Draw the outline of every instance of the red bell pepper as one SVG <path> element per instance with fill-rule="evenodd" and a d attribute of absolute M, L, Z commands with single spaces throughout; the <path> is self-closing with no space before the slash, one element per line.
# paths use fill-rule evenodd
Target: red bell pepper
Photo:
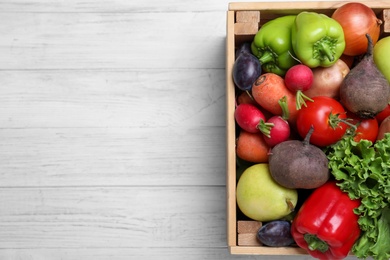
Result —
<path fill-rule="evenodd" d="M 341 191 L 334 181 L 329 181 L 316 189 L 312 193 L 303 204 L 293 220 L 291 230 L 292 235 L 297 245 L 306 250 L 312 256 L 319 259 L 342 259 L 347 256 L 355 242 L 360 237 L 360 230 L 358 222 L 359 216 L 352 211 L 360 205 L 360 200 L 351 200 L 347 193 Z"/>

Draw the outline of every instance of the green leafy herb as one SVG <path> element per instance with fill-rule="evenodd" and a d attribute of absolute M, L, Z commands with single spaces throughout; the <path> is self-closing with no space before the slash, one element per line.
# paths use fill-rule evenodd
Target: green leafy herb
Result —
<path fill-rule="evenodd" d="M 339 186 L 343 191 L 348 193 L 351 199 L 361 199 L 361 205 L 355 210 L 355 214 L 359 215 L 359 225 L 362 232 L 360 237 L 353 247 L 352 252 L 359 258 L 366 258 L 370 256 L 375 259 L 381 260 L 390 258 L 390 134 L 386 134 L 384 139 L 378 141 L 374 144 L 367 140 L 362 140 L 358 142 L 353 141 L 353 137 L 346 137 L 335 144 L 326 148 L 325 151 L 329 160 L 329 167 Z"/>

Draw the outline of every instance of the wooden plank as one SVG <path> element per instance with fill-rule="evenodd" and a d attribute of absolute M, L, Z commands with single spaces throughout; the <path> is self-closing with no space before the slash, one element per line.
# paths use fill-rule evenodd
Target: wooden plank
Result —
<path fill-rule="evenodd" d="M 237 11 L 235 15 L 235 22 L 238 23 L 259 23 L 260 21 L 260 11 Z"/>
<path fill-rule="evenodd" d="M 238 246 L 245 246 L 243 247 L 252 246 L 262 246 L 262 244 L 257 240 L 256 233 L 241 233 L 243 234 L 238 234 L 238 236 L 237 240 Z"/>
<path fill-rule="evenodd" d="M 103 128 L 119 127 L 126 128 L 138 127 L 145 128 L 155 128 L 159 130 L 170 128 L 172 131 L 184 133 L 193 127 L 212 126 L 225 127 L 225 69 L 165 70 L 147 70 L 136 69 L 134 70 L 66 70 L 0 71 L 0 128 L 54 128 L 63 127 L 70 128 L 74 127 Z"/>
<path fill-rule="evenodd" d="M 383 19 L 383 32 L 387 34 L 388 36 L 390 33 L 390 9 L 387 9 L 383 10 L 383 13 L 381 18 Z"/>
<path fill-rule="evenodd" d="M 77 70 L 55 71 L 0 71 L 0 126 L 0 135 L 3 141 L 0 147 L 3 162 L 0 166 L 1 186 L 33 186 L 46 185 L 50 186 L 85 185 L 159 185 L 163 183 L 171 185 L 224 185 L 225 135 L 225 95 L 223 86 L 225 74 L 223 70 L 204 70 L 126 71 L 81 71 Z M 146 172 L 144 166 L 148 161 L 152 163 Z M 203 171 L 194 173 L 201 166 Z M 97 177 L 91 179 L 90 174 Z"/>
<path fill-rule="evenodd" d="M 133 186 L 190 185 L 225 186 L 225 127 L 198 127 L 176 130 L 177 127 L 156 128 L 43 128 L 21 129 L 0 129 L 1 142 L 0 147 L 0 187 L 41 186 L 112 186 L 129 185 Z"/>
<path fill-rule="evenodd" d="M 230 248 L 230 252 L 235 255 L 237 254 L 242 255 L 260 255 L 267 256 L 267 258 L 273 256 L 279 256 L 282 260 L 283 258 L 281 257 L 288 257 L 289 260 L 291 256 L 292 257 L 296 257 L 300 259 L 306 255 L 308 255 L 308 254 L 305 250 L 298 247 L 276 247 L 256 246 L 234 246 Z M 358 260 L 356 258 L 345 258 L 345 260 L 354 259 Z M 307 259 L 312 259 L 311 257 L 307 256 Z"/>
<path fill-rule="evenodd" d="M 237 233 L 241 234 L 246 233 L 257 233 L 260 228 L 261 228 L 262 224 L 262 222 L 256 221 L 240 220 L 238 221 L 237 222 Z"/>
<path fill-rule="evenodd" d="M 268 1 L 246 2 L 229 2 L 229 10 L 239 11 L 243 10 L 247 11 L 254 10 L 260 10 L 261 16 L 263 18 L 262 14 L 277 13 L 284 13 L 289 12 L 295 10 L 301 11 L 302 10 L 316 10 L 330 14 L 334 11 L 333 10 L 345 4 L 345 1 L 333 0 L 335 1 Z M 383 8 L 390 8 L 390 3 L 387 1 L 379 1 L 371 0 L 369 1 L 359 1 L 372 8 L 373 8 L 376 13 L 379 14 Z"/>
<path fill-rule="evenodd" d="M 259 26 L 258 28 L 258 23 L 235 23 L 235 35 L 238 36 L 248 36 L 252 37 L 249 39 L 253 39 L 253 36 L 258 32 Z"/>
<path fill-rule="evenodd" d="M 256 221 L 244 221 L 241 220 L 237 221 L 237 234 L 238 232 L 237 238 L 237 242 L 238 246 L 262 246 L 262 244 L 257 238 L 257 233 L 260 228 L 261 228 L 262 224 L 262 222 Z"/>
<path fill-rule="evenodd" d="M 234 84 L 232 78 L 233 65 L 235 58 L 234 24 L 235 20 L 235 15 L 233 11 L 227 11 L 227 26 L 226 51 L 225 55 L 226 59 L 226 89 L 225 87 L 226 95 L 226 180 L 227 220 L 227 242 L 229 247 L 237 245 L 236 213 L 236 195 L 235 191 L 236 183 L 236 167 L 235 160 L 236 156 L 235 151 L 235 121 L 234 117 L 235 101 L 235 95 Z"/>
<path fill-rule="evenodd" d="M 156 13 L 147 16 L 143 13 L 10 13 L 1 13 L 1 20 L 8 23 L 0 23 L 1 44 L 0 48 L 1 70 L 48 69 L 142 69 L 171 68 L 180 69 L 209 68 L 225 69 L 224 48 L 226 34 L 225 25 L 225 12 L 190 12 Z"/>
<path fill-rule="evenodd" d="M 146 256 L 148 248 L 222 248 L 226 247 L 226 220 L 225 187 L 174 187 L 170 186 L 152 187 L 108 187 L 73 187 L 61 188 L 57 187 L 19 188 L 0 189 L 0 249 L 52 248 L 63 249 L 103 248 L 144 248 Z"/>
<path fill-rule="evenodd" d="M 53 1 L 51 0 L 29 0 L 27 4 L 25 0 L 14 0 L 12 1 L 4 1 L 0 2 L 0 10 L 3 12 L 52 12 L 56 13 L 61 12 L 99 12 L 136 13 L 146 13 L 165 12 L 169 13 L 176 12 L 199 12 L 222 11 L 226 11 L 228 6 L 228 2 L 224 0 L 216 0 L 212 1 L 204 0 L 199 0 L 195 1 L 187 0 L 180 1 L 172 0 L 161 1 L 155 0 L 133 1 L 114 0 L 106 1 L 82 0 Z M 235 2 L 245 2 L 248 0 L 239 0 Z"/>
<path fill-rule="evenodd" d="M 148 259 L 159 259 L 182 260 L 184 256 L 186 260 L 212 259 L 215 260 L 248 260 L 247 256 L 230 255 L 226 247 L 219 247 L 215 248 L 207 247 L 191 248 L 169 247 L 155 248 L 151 247 L 135 248 L 129 247 L 127 248 L 69 248 L 65 249 L 61 248 L 39 248 L 17 249 L 0 249 L 0 258 L 7 260 L 48 260 L 52 259 L 71 260 L 79 259 L 108 260 L 106 259 L 115 260 Z M 274 260 L 280 260 L 280 258 L 267 257 L 267 259 Z M 289 258 L 289 260 L 302 260 L 302 258 L 293 258 Z"/>

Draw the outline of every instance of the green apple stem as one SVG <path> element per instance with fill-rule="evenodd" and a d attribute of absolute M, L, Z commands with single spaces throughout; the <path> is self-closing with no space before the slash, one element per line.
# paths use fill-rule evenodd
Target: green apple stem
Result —
<path fill-rule="evenodd" d="M 289 208 L 291 212 L 293 212 L 295 208 L 291 200 L 290 199 L 286 199 L 286 204 L 287 202 L 288 208 Z"/>

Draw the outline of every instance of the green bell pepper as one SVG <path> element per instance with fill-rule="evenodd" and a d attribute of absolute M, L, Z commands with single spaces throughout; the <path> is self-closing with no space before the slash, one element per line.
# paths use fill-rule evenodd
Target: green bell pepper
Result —
<path fill-rule="evenodd" d="M 291 31 L 296 15 L 288 15 L 286 16 L 278 17 L 264 24 L 256 34 L 251 44 L 251 51 L 261 62 L 263 71 L 270 72 L 283 76 L 289 68 L 298 63 L 294 58 L 294 54 L 291 42 Z"/>
<path fill-rule="evenodd" d="M 337 21 L 323 14 L 312 12 L 307 12 L 305 11 L 298 14 L 292 27 L 292 34 L 291 36 L 293 49 L 298 59 L 304 64 L 312 68 L 319 67 L 328 67 L 334 64 L 341 56 L 345 48 L 345 42 L 343 29 Z"/>

